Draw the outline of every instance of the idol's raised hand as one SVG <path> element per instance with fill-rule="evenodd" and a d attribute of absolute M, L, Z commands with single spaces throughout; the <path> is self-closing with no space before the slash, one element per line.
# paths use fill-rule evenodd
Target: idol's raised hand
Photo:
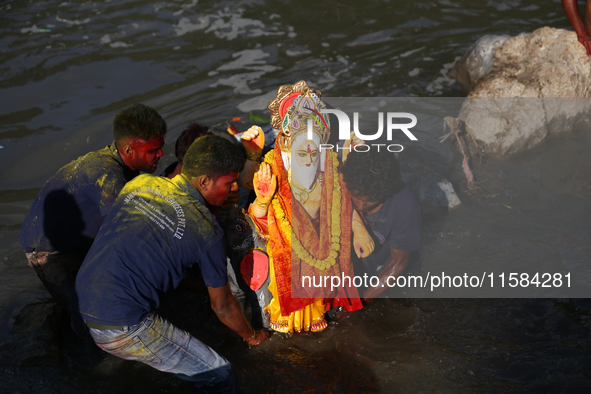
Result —
<path fill-rule="evenodd" d="M 246 131 L 242 134 L 241 139 L 242 144 L 247 151 L 248 152 L 252 152 L 261 153 L 263 149 L 265 141 L 264 131 L 258 126 L 252 126 Z"/>
<path fill-rule="evenodd" d="M 268 205 L 271 201 L 275 192 L 277 185 L 276 176 L 272 174 L 271 166 L 267 163 L 262 163 L 259 168 L 259 170 L 255 173 L 253 181 L 254 183 L 254 188 L 257 198 L 259 204 L 264 204 Z"/>

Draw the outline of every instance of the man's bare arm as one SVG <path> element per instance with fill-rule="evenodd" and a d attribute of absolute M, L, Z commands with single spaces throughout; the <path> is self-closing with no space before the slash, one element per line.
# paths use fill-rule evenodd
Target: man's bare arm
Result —
<path fill-rule="evenodd" d="M 388 286 L 387 281 L 389 277 L 397 277 L 403 273 L 407 266 L 409 259 L 410 251 L 398 250 L 400 249 L 390 248 L 391 254 L 391 260 L 387 267 L 382 270 L 378 276 L 379 280 L 378 286 L 368 288 L 364 293 L 364 299 L 367 303 L 380 295 Z"/>
<path fill-rule="evenodd" d="M 582 19 L 578 7 L 577 0 L 562 0 L 562 4 L 566 14 L 577 35 L 578 40 L 585 48 L 588 56 L 591 56 L 591 35 L 588 33 L 591 28 L 591 0 L 586 0 L 585 13 L 585 23 Z"/>
<path fill-rule="evenodd" d="M 268 331 L 264 329 L 255 330 L 248 322 L 241 309 L 235 297 L 231 292 L 228 284 L 218 288 L 209 287 L 207 288 L 210 296 L 212 308 L 222 323 L 223 323 L 239 335 L 251 346 L 256 346 L 268 339 L 270 335 Z"/>

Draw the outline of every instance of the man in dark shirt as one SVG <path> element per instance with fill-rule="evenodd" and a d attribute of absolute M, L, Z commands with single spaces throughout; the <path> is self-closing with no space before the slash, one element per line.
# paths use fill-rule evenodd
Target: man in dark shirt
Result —
<path fill-rule="evenodd" d="M 113 125 L 114 143 L 98 151 L 91 152 L 64 166 L 48 180 L 36 197 L 19 233 L 19 242 L 27 257 L 29 266 L 33 267 L 47 289 L 60 306 L 67 310 L 70 304 L 69 298 L 74 285 L 76 274 L 105 217 L 125 183 L 137 176 L 141 171 L 150 173 L 155 171 L 162 153 L 162 148 L 167 129 L 166 123 L 154 109 L 141 104 L 136 104 L 118 113 L 115 117 Z"/>
<path fill-rule="evenodd" d="M 418 253 L 420 234 L 421 212 L 419 203 L 410 189 L 402 182 L 397 159 L 393 153 L 382 150 L 378 152 L 355 152 L 349 155 L 342 167 L 343 178 L 351 194 L 352 200 L 370 234 L 374 237 L 376 247 L 372 254 L 362 259 L 367 275 L 379 277 L 378 287 L 368 287 L 363 296 L 366 301 L 372 300 L 388 288 L 388 278 L 416 272 L 421 268 Z"/>
<path fill-rule="evenodd" d="M 228 286 L 224 234 L 208 207 L 222 207 L 231 190 L 238 190 L 236 181 L 244 165 L 244 155 L 234 144 L 218 136 L 205 136 L 196 140 L 187 151 L 181 173 L 172 179 L 150 175 L 142 175 L 129 182 L 121 192 L 98 234 L 77 276 L 72 310 L 83 318 L 95 343 L 104 350 L 123 359 L 140 361 L 157 369 L 175 374 L 179 378 L 193 382 L 199 390 L 216 393 L 237 391 L 234 370 L 229 362 L 187 332 L 179 329 L 155 313 L 163 294 L 177 287 L 193 264 L 198 264 L 210 297 L 212 309 L 223 323 L 237 333 L 250 345 L 258 345 L 270 336 L 266 330 L 254 330 L 246 319 Z"/>
<path fill-rule="evenodd" d="M 241 274 L 240 264 L 243 260 L 255 247 L 256 233 L 237 203 L 239 199 L 239 191 L 232 191 L 222 207 L 212 212 L 225 233 L 226 247 L 226 253 L 231 265 L 228 270 L 230 288 L 242 306 L 244 311 L 246 307 L 245 301 L 249 302 L 252 314 L 252 325 L 257 328 L 268 327 L 268 319 L 259 302 L 257 295 L 245 282 Z M 260 161 L 265 140 L 263 130 L 255 126 L 241 134 L 242 145 L 246 153 L 247 161 L 239 179 L 246 183 L 252 183 L 253 172 Z M 178 160 L 167 167 L 161 175 L 171 179 L 181 172 L 184 158 L 189 147 L 194 140 L 205 135 L 214 135 L 209 129 L 196 122 L 191 122 L 177 139 L 175 146 L 175 155 Z M 194 279 L 189 274 L 186 282 L 195 283 Z"/>

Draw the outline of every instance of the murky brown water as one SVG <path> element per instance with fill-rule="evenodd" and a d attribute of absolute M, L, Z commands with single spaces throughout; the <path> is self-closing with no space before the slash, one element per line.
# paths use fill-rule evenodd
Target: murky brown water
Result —
<path fill-rule="evenodd" d="M 459 89 L 446 75 L 453 62 L 483 34 L 516 34 L 543 26 L 569 27 L 559 1 L 415 1 L 323 2 L 205 1 L 187 0 L 160 2 L 136 1 L 5 1 L 0 4 L 0 161 L 3 165 L 0 180 L 0 391 L 24 393 L 192 392 L 188 384 L 142 365 L 121 361 L 74 337 L 20 250 L 16 236 L 33 197 L 46 179 L 61 166 L 89 150 L 98 149 L 111 142 L 110 124 L 115 111 L 137 101 L 156 107 L 170 125 L 162 168 L 173 160 L 173 144 L 185 125 L 194 119 L 221 128 L 234 115 L 244 118 L 237 126 L 246 128 L 250 112 L 268 117 L 265 107 L 278 85 L 304 79 L 328 96 L 400 96 L 440 97 L 461 96 Z M 320 334 L 282 338 L 278 334 L 262 347 L 250 350 L 215 318 L 204 297 L 178 292 L 165 307 L 172 320 L 216 349 L 236 365 L 244 392 L 296 393 L 305 392 L 351 393 L 428 392 L 586 392 L 590 384 L 589 333 L 591 326 L 591 303 L 586 299 L 378 299 L 362 310 L 345 316 Z M 506 160 L 489 159 L 477 175 L 488 193 L 467 195 L 459 163 L 448 144 L 434 144 L 441 130 L 435 128 L 416 154 L 452 181 L 464 204 L 454 212 L 428 214 L 423 223 L 421 254 L 424 268 L 434 263 L 503 265 L 520 259 L 573 270 L 591 263 L 591 140 L 586 129 L 570 131 L 549 140 L 537 148 Z"/>

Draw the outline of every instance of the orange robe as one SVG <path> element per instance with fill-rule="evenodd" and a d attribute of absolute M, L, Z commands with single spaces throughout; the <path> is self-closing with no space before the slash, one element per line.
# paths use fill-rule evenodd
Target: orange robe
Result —
<path fill-rule="evenodd" d="M 265 160 L 272 168 L 272 173 L 277 177 L 277 189 L 266 218 L 252 218 L 259 233 L 268 238 L 267 251 L 269 258 L 271 280 L 269 289 L 274 298 L 265 309 L 270 314 L 271 328 L 281 332 L 322 331 L 327 325 L 324 315 L 330 307 L 343 306 L 348 312 L 363 308 L 357 290 L 352 286 L 339 286 L 331 292 L 329 279 L 328 286 L 313 287 L 308 280 L 302 287 L 302 276 L 314 278 L 316 285 L 326 277 L 349 275 L 351 283 L 354 275 L 350 257 L 351 245 L 352 207 L 350 197 L 340 175 L 336 170 L 338 163 L 335 152 L 328 151 L 323 177 L 322 194 L 318 216 L 320 220 L 317 226 L 301 204 L 293 198 L 278 145 L 275 149 L 266 155 Z M 292 237 L 296 237 L 294 248 L 299 243 L 314 259 L 325 260 L 334 248 L 333 241 L 335 233 L 333 227 L 334 215 L 340 215 L 340 245 L 334 265 L 320 268 L 299 257 L 302 253 L 298 253 L 292 247 Z M 335 204 L 332 193 L 340 193 L 340 200 Z"/>

